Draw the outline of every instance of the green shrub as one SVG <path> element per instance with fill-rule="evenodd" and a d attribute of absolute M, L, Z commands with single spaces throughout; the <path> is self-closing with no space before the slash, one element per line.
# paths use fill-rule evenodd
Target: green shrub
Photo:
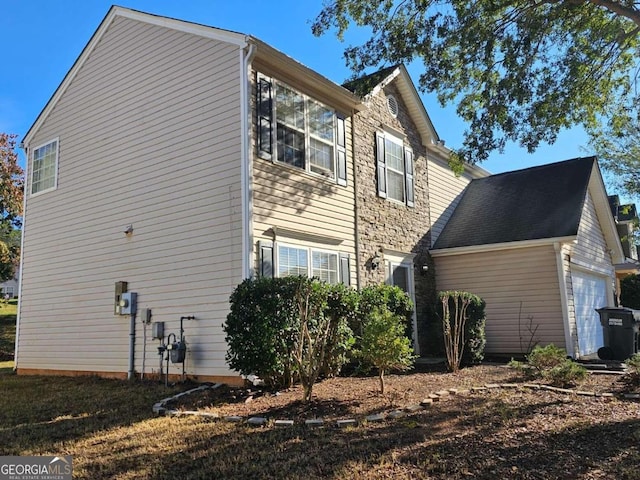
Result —
<path fill-rule="evenodd" d="M 640 384 L 640 353 L 637 353 L 625 361 L 628 368 L 628 371 L 626 375 L 627 381 L 631 384 L 636 385 Z"/>
<path fill-rule="evenodd" d="M 625 307 L 635 309 L 640 309 L 640 276 L 636 274 L 632 274 L 623 278 L 620 282 L 620 302 Z"/>
<path fill-rule="evenodd" d="M 414 306 L 408 294 L 398 287 L 385 284 L 378 284 L 365 287 L 360 292 L 360 296 L 358 308 L 358 314 L 356 317 L 357 324 L 352 326 L 353 331 L 359 336 L 362 332 L 362 327 L 375 310 L 386 309 L 392 313 L 401 317 L 405 331 L 406 337 L 412 338 L 413 320 L 413 316 Z"/>
<path fill-rule="evenodd" d="M 293 381 L 295 368 L 291 354 L 295 337 L 298 332 L 298 314 L 294 299 L 298 282 L 296 277 L 270 278 L 259 277 L 245 280 L 237 286 L 230 298 L 230 312 L 223 327 L 228 348 L 226 359 L 229 367 L 245 375 L 255 374 L 272 387 L 290 386 Z"/>
<path fill-rule="evenodd" d="M 354 345 L 355 341 L 354 335 L 349 325 L 354 324 L 357 314 L 359 299 L 359 292 L 343 284 L 337 284 L 335 285 L 330 285 L 328 290 L 327 307 L 326 315 L 332 318 L 330 336 L 326 346 L 327 350 L 321 372 L 321 376 L 330 377 L 340 374 L 342 368 L 349 359 L 349 354 Z"/>
<path fill-rule="evenodd" d="M 410 339 L 405 334 L 405 323 L 403 317 L 393 313 L 389 309 L 379 308 L 373 311 L 365 323 L 360 341 L 361 346 L 357 355 L 362 359 L 365 365 L 375 367 L 378 371 L 381 393 L 384 394 L 385 389 L 384 376 L 387 371 L 394 370 L 406 370 L 411 368 L 415 359 Z"/>
<path fill-rule="evenodd" d="M 480 297 L 468 292 L 446 291 L 439 294 L 438 313 L 441 319 L 442 333 L 448 368 L 452 371 L 457 371 L 462 364 L 468 365 L 480 363 L 484 357 L 484 350 L 486 342 L 485 331 L 485 303 Z"/>
<path fill-rule="evenodd" d="M 476 365 L 482 362 L 484 358 L 484 352 L 486 344 L 486 336 L 485 332 L 486 320 L 485 308 L 486 304 L 484 300 L 475 295 L 471 297 L 471 302 L 467 310 L 468 314 L 468 318 L 465 327 L 465 336 L 466 340 L 462 360 L 462 365 Z"/>
<path fill-rule="evenodd" d="M 343 285 L 332 285 L 304 277 L 266 278 L 261 277 L 246 280 L 236 287 L 230 298 L 231 309 L 224 327 L 228 348 L 226 359 L 230 367 L 244 375 L 255 374 L 271 387 L 287 387 L 299 379 L 307 387 L 315 382 L 319 375 L 335 375 L 340 371 L 354 342 L 353 335 L 348 325 L 348 318 L 355 316 L 358 296 L 357 292 Z"/>
<path fill-rule="evenodd" d="M 516 361 L 512 360 L 509 365 L 521 371 L 531 378 L 541 379 L 557 386 L 573 385 L 581 381 L 588 375 L 587 369 L 567 358 L 566 351 L 552 344 L 544 346 L 536 346 L 528 356 L 526 363 Z"/>
<path fill-rule="evenodd" d="M 563 386 L 574 385 L 585 379 L 588 374 L 587 369 L 569 359 L 565 359 L 564 361 L 544 372 L 543 373 L 543 378 L 548 381 L 553 385 L 562 387 Z"/>

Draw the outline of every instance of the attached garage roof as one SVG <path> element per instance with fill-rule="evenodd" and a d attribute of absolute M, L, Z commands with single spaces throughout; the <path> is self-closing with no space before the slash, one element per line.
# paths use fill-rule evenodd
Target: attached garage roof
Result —
<path fill-rule="evenodd" d="M 435 243 L 433 250 L 554 238 L 561 238 L 577 235 L 584 203 L 596 157 L 585 157 L 491 176 L 474 180 L 469 184 L 452 216 Z"/>

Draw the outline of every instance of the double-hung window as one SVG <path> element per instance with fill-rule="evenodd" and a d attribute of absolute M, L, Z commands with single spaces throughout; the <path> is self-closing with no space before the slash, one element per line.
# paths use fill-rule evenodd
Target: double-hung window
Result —
<path fill-rule="evenodd" d="M 279 245 L 278 250 L 278 276 L 283 277 L 287 276 L 300 275 L 312 277 L 316 277 L 325 282 L 334 284 L 339 282 L 338 261 L 338 254 L 334 252 L 330 252 L 306 248 L 296 247 L 284 245 Z"/>
<path fill-rule="evenodd" d="M 346 185 L 346 143 L 344 119 L 333 110 L 310 97 L 299 92 L 282 82 L 259 75 L 257 89 L 257 102 L 258 150 L 261 157 L 298 168 L 312 174 L 335 180 L 342 185 Z"/>
<path fill-rule="evenodd" d="M 36 194 L 55 189 L 57 185 L 58 144 L 58 138 L 33 150 L 31 174 L 31 195 Z"/>
<path fill-rule="evenodd" d="M 281 277 L 302 275 L 303 276 L 314 277 L 331 284 L 342 282 L 348 285 L 350 281 L 350 259 L 348 254 L 334 251 L 288 244 L 261 241 L 259 246 L 260 262 L 259 275 L 270 277 L 274 276 Z"/>
<path fill-rule="evenodd" d="M 411 149 L 404 145 L 402 139 L 399 138 L 386 132 L 383 133 L 377 132 L 376 139 L 377 172 L 378 190 L 378 195 L 405 204 L 410 207 L 414 206 L 414 170 L 413 153 Z"/>

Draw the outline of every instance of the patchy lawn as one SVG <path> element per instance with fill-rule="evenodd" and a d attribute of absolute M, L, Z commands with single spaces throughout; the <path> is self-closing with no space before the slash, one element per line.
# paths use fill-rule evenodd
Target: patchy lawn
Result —
<path fill-rule="evenodd" d="M 5 302 L 0 302 L 0 369 L 6 368 L 8 367 L 2 365 L 6 362 L 13 361 L 16 330 L 16 322 L 17 300 L 12 300 L 7 303 Z M 11 364 L 11 368 L 13 368 L 13 364 Z"/>
<path fill-rule="evenodd" d="M 484 479 L 640 479 L 640 402 L 615 398 L 579 396 L 521 388 L 498 389 L 453 396 L 403 418 L 339 429 L 332 424 L 314 429 L 298 424 L 288 428 L 256 427 L 202 418 L 153 417 L 151 404 L 178 391 L 149 383 L 144 384 L 94 378 L 24 377 L 0 374 L 0 455 L 37 454 L 74 456 L 74 478 L 99 479 L 247 478 Z M 428 391 L 516 380 L 512 371 L 502 367 L 486 366 L 464 369 L 457 375 L 436 371 L 388 377 L 389 396 L 378 397 L 376 378 L 342 378 L 323 381 L 314 388 L 314 401 L 309 405 L 300 405 L 298 389 L 269 396 L 256 390 L 230 390 L 192 397 L 183 407 L 226 413 L 259 414 L 275 419 L 322 413 L 329 420 L 367 414 L 409 405 Z M 614 376 L 592 376 L 581 389 L 630 390 Z"/>

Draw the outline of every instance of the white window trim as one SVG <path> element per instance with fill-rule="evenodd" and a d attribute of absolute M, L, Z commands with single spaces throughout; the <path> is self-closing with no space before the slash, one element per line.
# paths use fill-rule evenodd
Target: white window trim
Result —
<path fill-rule="evenodd" d="M 58 172 L 59 154 L 60 146 L 59 137 L 50 140 L 39 145 L 31 150 L 30 155 L 30 162 L 31 170 L 30 174 L 29 197 L 35 197 L 40 195 L 57 189 Z M 33 193 L 33 176 L 35 171 L 34 164 L 34 160 L 35 152 L 39 149 L 44 147 L 55 142 L 56 143 L 55 154 L 54 179 L 54 183 L 53 186 L 43 190 Z"/>
<path fill-rule="evenodd" d="M 330 180 L 335 182 L 337 179 L 337 164 L 338 160 L 337 155 L 338 146 L 337 135 L 337 116 L 335 110 L 323 103 L 303 93 L 286 83 L 271 77 L 273 89 L 272 98 L 272 113 L 273 123 L 272 148 L 272 158 L 275 163 L 321 178 Z M 278 105 L 276 92 L 278 85 L 283 86 L 299 94 L 304 99 L 304 120 L 305 126 L 304 130 L 305 146 L 305 168 L 303 169 L 278 160 L 278 149 L 277 130 L 278 124 L 277 113 Z M 308 101 L 312 101 L 332 112 L 333 132 L 334 137 L 332 143 L 315 135 L 310 131 L 309 112 Z M 310 152 L 310 142 L 311 138 L 327 145 L 330 145 L 332 149 L 332 159 L 333 169 L 330 176 L 311 171 Z M 303 132 L 298 128 L 287 125 L 288 127 Z"/>
<path fill-rule="evenodd" d="M 313 252 L 321 253 L 325 253 L 336 256 L 336 284 L 340 282 L 341 277 L 340 253 L 337 251 L 320 248 L 316 248 L 308 246 L 285 242 L 274 242 L 274 276 L 280 277 L 280 247 L 286 247 L 301 250 L 305 250 L 307 255 L 307 277 L 312 278 L 313 268 Z"/>
<path fill-rule="evenodd" d="M 378 158 L 376 162 L 378 169 L 378 176 L 380 173 L 380 165 L 383 166 L 385 187 L 384 195 L 380 194 L 380 189 L 379 185 L 377 194 L 391 202 L 409 207 L 414 209 L 415 203 L 415 158 L 413 150 L 398 133 L 393 133 L 391 128 L 384 127 L 384 129 L 376 132 L 376 136 L 382 140 L 384 151 L 384 162 L 381 164 Z M 387 140 L 400 146 L 402 153 L 402 162 L 403 170 L 401 171 L 390 167 L 387 158 L 387 154 L 386 142 Z M 395 174 L 402 175 L 403 183 L 403 194 L 404 200 L 400 200 L 393 198 L 389 195 L 389 173 L 390 169 Z M 411 174 L 407 170 L 408 163 L 407 154 L 411 154 Z M 412 196 L 409 195 L 410 188 L 408 184 L 411 184 Z M 376 143 L 376 148 L 378 151 L 379 147 Z"/>
<path fill-rule="evenodd" d="M 385 265 L 385 283 L 389 285 L 394 285 L 392 271 L 393 267 L 401 266 L 402 267 L 407 268 L 408 279 L 409 296 L 414 306 L 412 317 L 412 330 L 413 336 L 412 341 L 414 350 L 416 354 L 420 354 L 419 347 L 417 325 L 415 288 L 414 267 L 413 261 L 415 256 L 414 254 L 391 253 L 384 251 Z"/>
<path fill-rule="evenodd" d="M 402 162 L 403 170 L 401 171 L 391 167 L 388 160 L 389 154 L 385 144 L 386 181 L 387 189 L 387 200 L 404 205 L 406 205 L 407 196 L 406 177 L 404 153 L 404 143 L 402 139 L 385 131 L 384 136 L 385 141 L 389 141 L 399 146 L 402 155 L 400 161 Z M 391 197 L 389 193 L 390 188 L 389 177 L 389 172 L 391 172 L 402 176 L 403 190 L 403 199 L 401 200 Z"/>

